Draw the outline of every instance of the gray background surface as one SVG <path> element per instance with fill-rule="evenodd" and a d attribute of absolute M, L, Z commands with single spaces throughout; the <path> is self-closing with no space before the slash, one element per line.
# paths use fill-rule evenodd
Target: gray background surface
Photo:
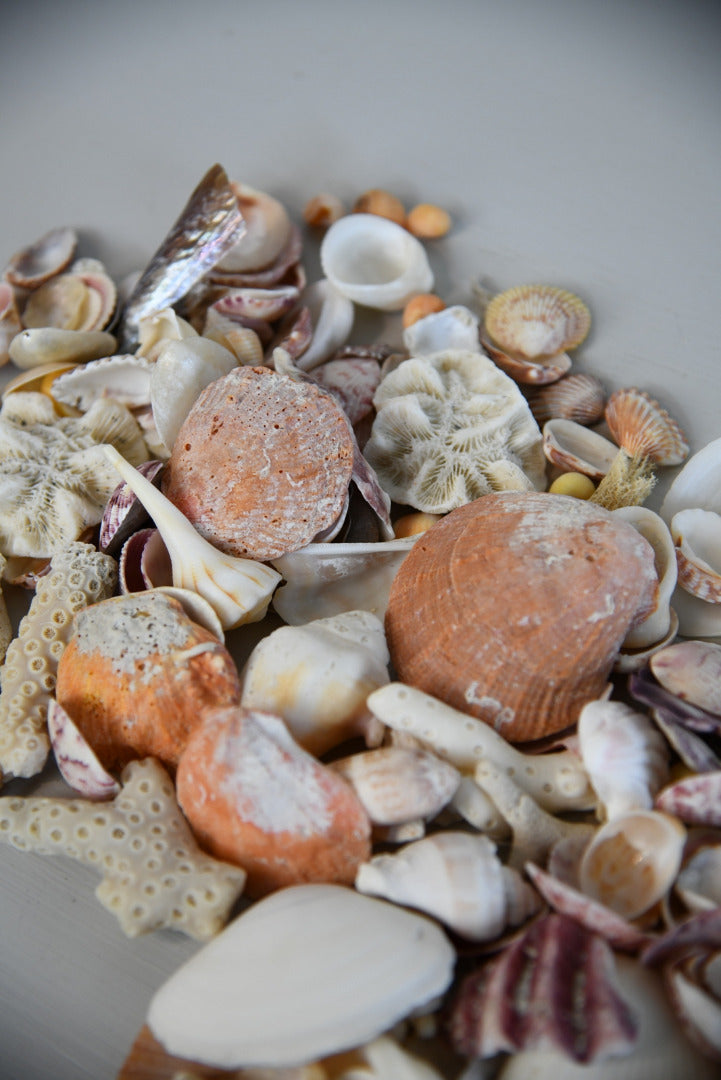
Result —
<path fill-rule="evenodd" d="M 686 428 L 694 450 L 721 434 L 719 340 L 721 123 L 721 11 L 715 2 L 637 0 L 444 0 L 201 2 L 150 0 L 119 3 L 26 0 L 5 5 L 0 40 L 0 261 L 51 227 L 70 223 L 81 231 L 84 253 L 102 257 L 116 277 L 143 267 L 207 167 L 219 160 L 232 177 L 273 192 L 298 218 L 306 199 L 323 189 L 350 202 L 368 186 L 390 187 L 407 202 L 434 201 L 449 209 L 456 222 L 451 236 L 430 248 L 437 288 L 448 302 L 472 303 L 472 283 L 479 278 L 495 290 L 535 280 L 578 291 L 593 309 L 593 329 L 576 356 L 576 368 L 597 373 L 610 388 L 637 383 L 659 398 Z M 0 1080 L 105 1080 L 115 1075 L 142 1023 L 152 990 L 197 946 L 168 932 L 129 942 L 93 897 L 96 875 L 68 861 L 23 855 L 0 849 Z M 316 252 L 308 245 L 309 280 L 317 273 Z M 378 330 L 360 319 L 357 334 Z M 397 318 L 383 330 L 398 334 Z"/>

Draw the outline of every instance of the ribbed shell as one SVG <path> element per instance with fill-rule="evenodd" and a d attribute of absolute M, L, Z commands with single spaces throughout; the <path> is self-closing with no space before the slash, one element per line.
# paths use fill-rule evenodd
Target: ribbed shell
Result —
<path fill-rule="evenodd" d="M 525 394 L 533 415 L 541 427 L 549 419 L 561 418 L 585 425 L 594 424 L 603 417 L 606 398 L 604 389 L 599 379 L 589 373 L 571 373 L 554 382 L 534 387 L 528 387 Z"/>
<path fill-rule="evenodd" d="M 395 578 L 386 615 L 386 631 L 391 658 L 399 679 L 491 724 L 511 742 L 533 740 L 566 728 L 575 721 L 583 704 L 602 695 L 612 663 L 631 624 L 652 607 L 657 581 L 652 547 L 633 527 L 597 507 L 569 497 L 548 494 L 510 492 L 488 495 L 450 513 L 417 540 Z"/>
<path fill-rule="evenodd" d="M 489 304 L 485 314 L 485 330 L 495 344 L 508 352 L 532 359 L 542 356 L 554 356 L 581 343 L 590 329 L 590 313 L 584 302 L 568 291 L 550 286 L 536 285 L 524 285 L 512 288 L 495 296 Z"/>
<path fill-rule="evenodd" d="M 625 388 L 614 391 L 609 398 L 605 410 L 605 419 L 613 436 L 620 446 L 630 454 L 648 457 L 657 465 L 665 466 L 678 465 L 685 460 L 689 452 L 689 445 L 685 435 L 679 425 L 657 401 L 644 391 L 634 388 Z"/>

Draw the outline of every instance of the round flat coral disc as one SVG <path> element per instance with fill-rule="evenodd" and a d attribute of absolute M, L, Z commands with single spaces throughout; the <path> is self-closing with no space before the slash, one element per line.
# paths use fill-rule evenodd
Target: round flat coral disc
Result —
<path fill-rule="evenodd" d="M 506 492 L 486 495 L 448 514 L 417 541 L 394 579 L 386 616 L 386 634 L 392 662 L 401 680 L 487 722 L 511 742 L 531 741 L 562 730 L 574 723 L 583 704 L 602 695 L 615 657 L 630 627 L 653 604 L 657 583 L 652 546 L 629 524 L 597 506 L 563 495 Z"/>
<path fill-rule="evenodd" d="M 352 473 L 354 450 L 352 431 L 340 407 L 328 394 L 309 384 L 296 381 L 265 368 L 238 367 L 204 389 L 178 433 L 164 478 L 163 491 L 208 541 L 229 554 L 267 560 L 301 548 L 336 521 L 344 505 Z"/>

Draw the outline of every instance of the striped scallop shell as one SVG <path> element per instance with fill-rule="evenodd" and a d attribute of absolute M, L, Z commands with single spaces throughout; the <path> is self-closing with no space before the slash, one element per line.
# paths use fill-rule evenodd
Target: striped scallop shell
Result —
<path fill-rule="evenodd" d="M 664 466 L 677 465 L 683 462 L 689 453 L 689 446 L 686 436 L 679 425 L 658 402 L 647 393 L 637 388 L 623 388 L 612 393 L 607 402 L 605 412 L 606 423 L 619 445 L 631 455 L 640 455 L 649 458 L 658 465 Z"/>
<path fill-rule="evenodd" d="M 528 387 L 525 391 L 526 398 L 536 421 L 541 426 L 549 419 L 565 419 L 584 425 L 592 425 L 603 417 L 606 400 L 604 388 L 597 377 L 588 373 L 572 373 L 548 384 Z"/>
<path fill-rule="evenodd" d="M 512 288 L 495 296 L 490 302 L 485 314 L 485 331 L 495 344 L 506 351 L 530 359 L 545 356 L 555 356 L 580 344 L 585 338 L 590 328 L 590 313 L 584 302 L 568 291 L 551 286 L 525 285 Z"/>

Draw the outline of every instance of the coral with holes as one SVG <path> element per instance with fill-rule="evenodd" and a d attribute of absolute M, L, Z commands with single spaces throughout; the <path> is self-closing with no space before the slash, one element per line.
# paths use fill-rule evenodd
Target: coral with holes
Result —
<path fill-rule="evenodd" d="M 43 769 L 50 747 L 46 725 L 48 704 L 55 687 L 58 661 L 73 632 L 73 616 L 88 605 L 111 596 L 117 582 L 117 564 L 113 558 L 99 552 L 91 545 L 80 542 L 73 542 L 53 557 L 49 572 L 39 579 L 29 610 L 20 623 L 17 637 L 10 642 L 0 674 L 0 767 L 4 779 L 34 776 Z"/>
<path fill-rule="evenodd" d="M 131 762 L 122 773 L 122 789 L 112 802 L 100 803 L 82 799 L 0 797 L 0 839 L 19 850 L 69 856 L 103 873 L 103 879 L 95 892 L 99 900 L 117 918 L 124 933 L 131 938 L 159 928 L 177 929 L 200 941 L 211 938 L 222 928 L 245 884 L 246 872 L 204 854 L 198 847 L 176 801 L 172 779 L 155 758 Z"/>

